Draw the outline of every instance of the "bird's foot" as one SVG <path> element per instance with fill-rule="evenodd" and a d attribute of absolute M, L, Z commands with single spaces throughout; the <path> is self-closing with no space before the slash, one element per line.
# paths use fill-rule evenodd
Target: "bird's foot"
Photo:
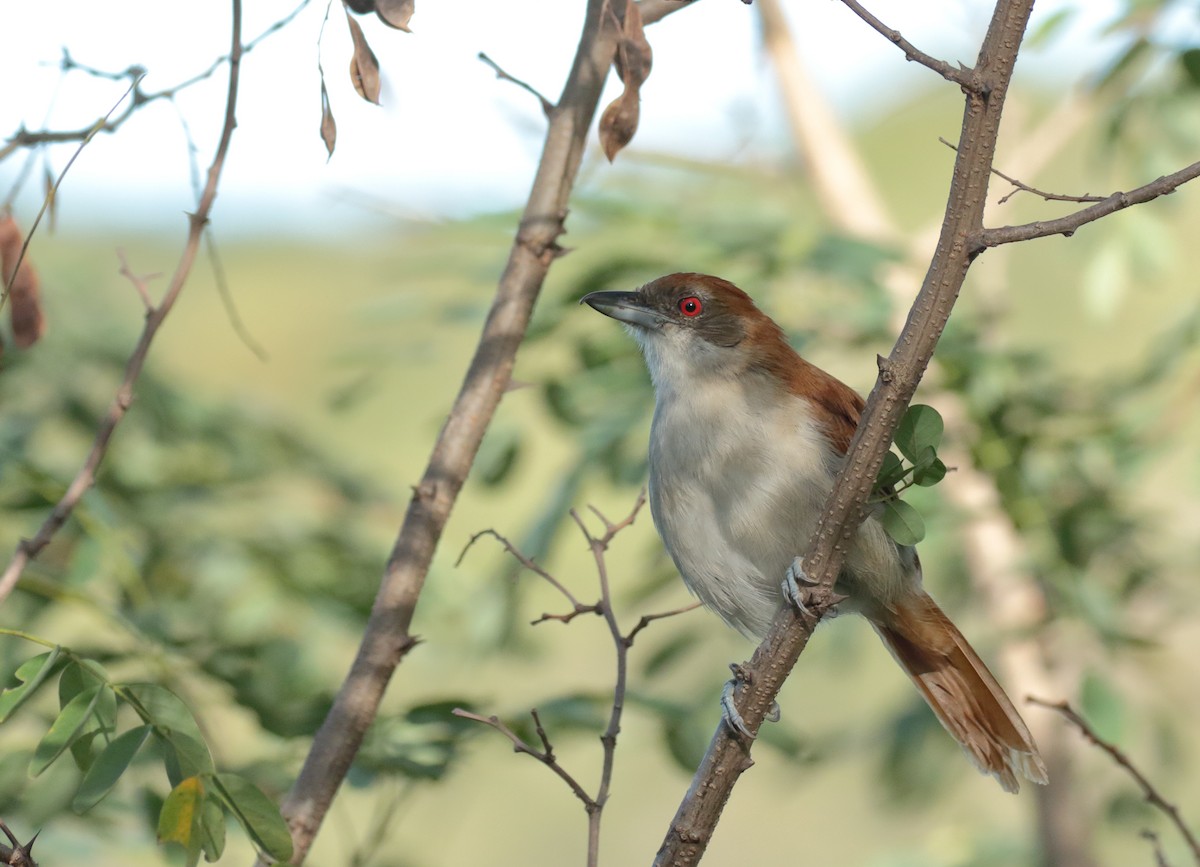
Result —
<path fill-rule="evenodd" d="M 804 572 L 802 558 L 796 557 L 787 569 L 781 586 L 784 597 L 804 616 L 811 619 L 817 617 L 812 607 L 816 601 L 816 594 L 819 583 L 809 578 Z M 844 600 L 845 596 L 834 594 L 833 598 L 834 604 L 828 606 L 824 614 L 825 618 L 832 619 L 838 616 L 837 602 Z"/>
<path fill-rule="evenodd" d="M 733 731 L 749 739 L 753 739 L 757 736 L 750 731 L 735 704 L 735 700 L 739 687 L 750 682 L 750 674 L 741 664 L 731 663 L 730 668 L 734 676 L 724 684 L 720 699 L 723 721 Z M 777 702 L 772 702 L 771 708 L 764 719 L 771 722 L 777 722 L 780 718 L 781 713 Z"/>

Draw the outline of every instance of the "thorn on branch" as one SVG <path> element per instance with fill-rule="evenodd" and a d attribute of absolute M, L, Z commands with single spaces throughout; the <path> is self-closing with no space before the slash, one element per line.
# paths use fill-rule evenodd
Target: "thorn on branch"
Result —
<path fill-rule="evenodd" d="M 540 101 L 544 115 L 549 118 L 555 109 L 555 105 L 528 83 L 509 74 L 485 53 L 481 51 L 477 55 L 479 60 L 485 63 L 495 72 L 497 79 L 509 81 L 533 95 Z"/>

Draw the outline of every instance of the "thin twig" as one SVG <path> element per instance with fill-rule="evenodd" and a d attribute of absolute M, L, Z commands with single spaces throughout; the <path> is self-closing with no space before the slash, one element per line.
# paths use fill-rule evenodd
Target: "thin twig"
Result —
<path fill-rule="evenodd" d="M 532 713 L 540 735 L 547 750 L 541 751 L 529 745 L 518 735 L 508 727 L 495 715 L 485 716 L 455 707 L 451 712 L 454 716 L 479 722 L 492 728 L 504 735 L 513 745 L 514 752 L 523 753 L 531 756 L 548 767 L 565 782 L 575 795 L 590 809 L 594 806 L 595 802 L 578 781 L 559 764 L 551 749 L 536 713 L 536 708 Z"/>
<path fill-rule="evenodd" d="M 460 566 L 465 556 L 472 546 L 482 537 L 489 536 L 497 540 L 510 555 L 519 562 L 521 566 L 542 578 L 563 594 L 575 610 L 576 614 L 585 612 L 594 608 L 594 606 L 585 606 L 556 578 L 542 567 L 521 552 L 505 537 L 493 529 L 489 528 L 478 532 L 472 535 L 464 547 L 455 563 L 456 567 Z M 551 616 L 546 619 L 559 619 Z"/>
<path fill-rule="evenodd" d="M 480 51 L 477 57 L 494 71 L 498 79 L 508 81 L 527 91 L 539 100 L 545 116 L 549 118 L 554 110 L 555 106 L 530 84 L 509 74 L 494 61 L 484 52 Z"/>
<path fill-rule="evenodd" d="M 1175 172 L 1127 192 L 1116 192 L 1088 207 L 1060 218 L 995 228 L 985 228 L 974 234 L 970 241 L 974 253 L 977 254 L 985 249 L 1010 243 L 1055 235 L 1071 236 L 1080 227 L 1131 206 L 1145 203 L 1164 195 L 1170 194 L 1185 183 L 1200 177 L 1200 160 Z"/>
<path fill-rule="evenodd" d="M 956 67 L 919 50 L 901 35 L 898 31 L 888 27 L 855 0 L 841 0 L 847 7 L 870 26 L 902 50 L 906 60 L 918 63 L 936 72 L 944 78 L 959 85 L 966 90 L 977 93 L 983 88 L 975 70 Z"/>
<path fill-rule="evenodd" d="M 24 259 L 33 236 L 42 218 L 57 196 L 59 188 L 65 176 L 81 153 L 101 127 L 137 85 L 136 79 L 110 109 L 102 121 L 92 127 L 90 131 L 82 140 L 58 176 L 49 192 L 45 195 L 38 213 L 25 237 L 19 254 L 8 279 L 0 295 L 0 310 L 2 310 L 18 274 L 20 266 Z"/>
<path fill-rule="evenodd" d="M 1054 702 L 1029 696 L 1025 700 L 1032 704 L 1057 712 L 1075 726 L 1087 740 L 1109 755 L 1113 761 L 1130 775 L 1141 790 L 1147 802 L 1165 814 L 1183 837 L 1198 865 L 1200 865 L 1200 841 L 1183 820 L 1176 806 L 1166 800 L 1156 788 L 1118 747 L 1100 737 L 1082 717 L 1066 701 Z"/>
<path fill-rule="evenodd" d="M 154 304 L 148 292 L 148 281 L 162 275 L 158 273 L 143 275 L 137 275 L 132 271 L 123 248 L 118 248 L 116 252 L 120 263 L 119 275 L 125 277 L 133 286 L 142 300 L 147 313 L 153 312 Z"/>
<path fill-rule="evenodd" d="M 100 424 L 91 449 L 83 465 L 34 537 L 20 542 L 12 559 L 0 579 L 0 604 L 11 593 L 25 567 L 49 542 L 70 516 L 86 492 L 93 484 L 100 464 L 107 452 L 111 437 L 131 404 L 135 386 L 143 368 L 151 345 L 166 317 L 170 313 L 190 274 L 216 195 L 219 181 L 236 123 L 236 109 L 241 57 L 241 0 L 232 0 L 231 50 L 229 57 L 230 74 L 221 135 L 196 212 L 189 216 L 189 230 L 184 250 L 161 302 L 148 311 L 142 333 L 127 363 L 125 374 L 105 417 Z"/>
<path fill-rule="evenodd" d="M 1144 829 L 1140 832 L 1140 836 L 1151 844 L 1155 858 L 1156 867 L 1171 867 L 1162 848 L 1159 836 L 1154 832 L 1148 829 Z"/>
<path fill-rule="evenodd" d="M 671 610 L 642 616 L 632 630 L 622 639 L 627 647 L 631 647 L 636 636 L 652 622 L 686 613 L 701 607 L 701 602 L 697 601 L 687 605 Z"/>
<path fill-rule="evenodd" d="M 134 87 L 134 99 L 123 113 L 110 121 L 108 117 L 79 130 L 31 132 L 23 128 L 17 131 L 0 150 L 0 162 L 17 149 L 36 145 L 80 141 L 99 132 L 113 132 L 144 105 L 162 99 L 173 99 L 180 91 L 208 79 L 223 65 L 233 59 L 233 51 L 217 58 L 204 70 L 168 88 L 146 94 Z M 78 63 L 64 49 L 64 58 L 60 65 L 63 70 L 77 69 L 95 77 L 117 80 L 128 78 L 140 79 L 145 73 L 144 67 L 132 66 L 120 72 L 107 72 Z M 254 49 L 260 42 L 287 25 L 312 1 L 301 0 L 300 4 L 291 12 L 268 27 L 256 37 L 238 48 L 238 58 Z"/>
<path fill-rule="evenodd" d="M 1091 203 L 1103 201 L 1105 197 L 1087 194 L 1080 196 L 1075 196 L 1045 192 L 1006 174 L 995 167 L 991 167 L 990 172 L 1011 184 L 1016 188 L 998 200 L 998 204 L 1004 204 L 1020 191 L 1028 192 L 1049 201 L 1062 201 L 1080 203 Z M 938 140 L 952 150 L 957 152 L 957 146 L 939 136 Z"/>

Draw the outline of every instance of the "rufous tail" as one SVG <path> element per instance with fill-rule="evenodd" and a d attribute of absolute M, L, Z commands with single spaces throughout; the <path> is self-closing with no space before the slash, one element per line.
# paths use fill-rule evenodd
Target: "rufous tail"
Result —
<path fill-rule="evenodd" d="M 920 591 L 871 619 L 872 624 L 896 660 L 908 674 L 942 724 L 960 744 L 979 771 L 993 775 L 1007 792 L 1019 791 L 1018 775 L 1038 784 L 1048 783 L 1046 768 L 1027 727 L 1006 694 L 961 633 L 928 595 Z"/>

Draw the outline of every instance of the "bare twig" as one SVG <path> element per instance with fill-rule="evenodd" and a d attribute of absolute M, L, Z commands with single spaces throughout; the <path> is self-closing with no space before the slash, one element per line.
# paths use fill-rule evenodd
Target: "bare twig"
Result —
<path fill-rule="evenodd" d="M 533 308 L 549 268 L 562 251 L 557 241 L 565 228 L 566 207 L 579 169 L 589 128 L 616 49 L 617 32 L 601 25 L 606 0 L 588 0 L 582 36 L 569 77 L 548 125 L 542 157 L 507 262 L 465 379 L 416 488 L 386 567 L 358 653 L 326 719 L 317 733 L 299 776 L 282 807 L 294 834 L 294 863 L 302 862 L 375 716 L 391 676 L 402 657 L 414 613 L 437 545 L 487 428 L 510 381 L 516 352 L 526 331 Z M 690 4 L 644 0 L 643 19 L 647 24 Z"/>
<path fill-rule="evenodd" d="M 1200 176 L 1200 160 L 1171 174 L 1162 177 L 1127 192 L 1117 192 L 1100 200 L 1091 206 L 1060 218 L 1017 225 L 977 230 L 971 237 L 973 252 L 977 254 L 985 249 L 1010 243 L 1055 235 L 1069 237 L 1082 226 L 1134 205 L 1142 204 L 1171 193 L 1180 186 Z"/>
<path fill-rule="evenodd" d="M 0 580 L 0 603 L 9 595 L 27 564 L 44 548 L 66 521 L 94 481 L 99 466 L 107 452 L 111 437 L 131 404 L 135 386 L 143 368 L 151 345 L 162 324 L 177 300 L 192 269 L 205 225 L 214 203 L 222 170 L 236 123 L 235 113 L 239 79 L 241 51 L 241 0 L 232 0 L 231 50 L 229 57 L 230 74 L 221 135 L 196 212 L 189 216 L 189 230 L 183 253 L 160 303 L 148 311 L 142 333 L 127 363 L 124 377 L 104 419 L 100 424 L 91 449 L 83 465 L 34 537 L 21 542 Z"/>
<path fill-rule="evenodd" d="M 701 602 L 697 601 L 687 605 L 671 610 L 642 616 L 632 630 L 622 639 L 627 647 L 631 647 L 637 635 L 648 626 L 651 622 L 676 616 L 695 610 L 701 606 Z"/>
<path fill-rule="evenodd" d="M 1087 740 L 1109 755 L 1115 763 L 1125 770 L 1141 790 L 1146 801 L 1166 815 L 1184 839 L 1198 865 L 1200 865 L 1200 841 L 1183 820 L 1176 806 L 1165 799 L 1157 789 L 1118 747 L 1100 737 L 1088 723 L 1066 701 L 1054 702 L 1029 696 L 1027 702 L 1056 712 L 1073 724 Z"/>
<path fill-rule="evenodd" d="M 1155 858 L 1156 867 L 1171 867 L 1162 848 L 1159 836 L 1154 832 L 1148 829 L 1143 829 L 1140 833 L 1141 837 L 1149 842 L 1152 848 Z"/>
<path fill-rule="evenodd" d="M 936 72 L 947 80 L 958 84 L 966 90 L 977 93 L 982 90 L 982 81 L 977 70 L 957 67 L 924 53 L 914 46 L 897 31 L 888 27 L 855 0 L 841 0 L 844 4 L 870 26 L 902 50 L 906 60 L 916 62 Z"/>
<path fill-rule="evenodd" d="M 527 91 L 539 100 L 545 116 L 549 118 L 554 109 L 554 105 L 537 90 L 528 83 L 509 74 L 494 61 L 484 52 L 480 51 L 477 56 L 479 60 L 488 65 L 495 73 L 498 79 L 508 81 Z"/>
<path fill-rule="evenodd" d="M 513 745 L 514 752 L 530 755 L 544 764 L 563 780 L 589 811 L 594 808 L 595 802 L 578 781 L 559 764 L 550 745 L 535 708 L 531 712 L 539 735 L 546 749 L 542 752 L 528 744 L 494 715 L 485 716 L 457 708 L 451 711 L 454 716 L 479 722 L 496 730 L 508 738 Z"/>
<path fill-rule="evenodd" d="M 1016 188 L 998 200 L 998 204 L 1004 204 L 1020 191 L 1028 192 L 1049 201 L 1064 201 L 1078 203 L 1089 203 L 1103 201 L 1105 197 L 1086 194 L 1082 196 L 1075 196 L 1045 192 L 1024 183 L 992 166 L 990 172 L 1011 184 Z M 952 150 L 957 151 L 957 146 L 940 137 L 937 140 Z"/>
<path fill-rule="evenodd" d="M 157 273 L 153 274 L 137 275 L 132 271 L 123 248 L 118 248 L 116 252 L 120 263 L 119 275 L 125 277 L 133 286 L 142 300 L 147 313 L 153 312 L 154 304 L 149 294 L 148 287 L 148 281 L 162 275 Z"/>
<path fill-rule="evenodd" d="M 964 87 L 965 101 L 960 149 L 955 161 L 945 215 L 932 260 L 908 318 L 889 357 L 879 359 L 879 373 L 822 516 L 806 547 L 803 569 L 817 583 L 812 601 L 813 618 L 805 618 L 791 605 L 782 611 L 744 669 L 751 675 L 736 699 L 738 710 L 752 733 L 757 731 L 783 683 L 806 646 L 813 627 L 834 601 L 834 585 L 851 537 L 863 517 L 864 508 L 900 418 L 930 360 L 975 254 L 966 242 L 971 234 L 981 231 L 987 188 L 988 167 L 993 160 L 1005 98 L 1033 0 L 998 1 L 971 77 L 955 74 L 948 76 Z M 751 765 L 748 741 L 732 735 L 723 723 L 717 730 L 657 854 L 655 865 L 682 867 L 696 864 L 705 852 L 721 812 L 741 774 Z M 973 83 L 986 82 L 986 94 Z"/>
<path fill-rule="evenodd" d="M 45 196 L 37 215 L 25 237 L 17 259 L 12 267 L 10 275 L 0 294 L 0 309 L 2 309 L 18 276 L 20 266 L 26 255 L 31 240 L 43 217 L 57 196 L 59 188 L 65 176 L 81 153 L 103 124 L 103 121 L 92 127 L 90 131 L 82 140 L 57 177 L 51 189 Z M 109 118 L 137 85 L 137 81 L 134 81 L 107 113 L 104 122 Z M 0 601 L 4 598 L 0 594 Z"/>
<path fill-rule="evenodd" d="M 472 535 L 454 563 L 456 567 L 460 565 L 467 553 L 479 539 L 485 536 L 489 536 L 497 540 L 511 556 L 515 558 L 524 568 L 536 574 L 545 580 L 566 597 L 577 613 L 581 613 L 594 607 L 582 605 L 574 595 L 556 578 L 542 567 L 521 552 L 505 537 L 493 529 L 489 528 L 478 532 Z M 552 617 L 546 619 L 561 619 Z"/>
<path fill-rule="evenodd" d="M 174 86 L 150 93 L 144 93 L 134 85 L 133 98 L 126 110 L 114 118 L 106 117 L 88 126 L 77 130 L 55 131 L 45 130 L 32 132 L 22 128 L 15 133 L 0 150 L 0 162 L 20 148 L 46 144 L 80 141 L 99 132 L 111 133 L 117 129 L 142 106 L 161 99 L 173 99 L 180 91 L 208 79 L 223 65 L 232 61 L 234 55 L 233 51 L 213 61 L 207 68 Z M 132 66 L 120 72 L 107 72 L 77 62 L 64 50 L 60 66 L 65 72 L 75 68 L 92 76 L 114 80 L 130 79 L 139 80 L 146 73 L 142 67 Z M 262 33 L 238 48 L 238 58 L 254 49 L 260 42 L 287 25 L 307 6 L 310 0 L 301 0 L 300 4 L 291 12 L 268 27 Z"/>

